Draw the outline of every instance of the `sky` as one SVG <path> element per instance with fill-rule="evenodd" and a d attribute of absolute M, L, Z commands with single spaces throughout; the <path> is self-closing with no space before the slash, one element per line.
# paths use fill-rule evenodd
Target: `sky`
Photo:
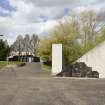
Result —
<path fill-rule="evenodd" d="M 37 35 L 42 36 L 44 35 L 58 23 L 56 22 L 66 16 L 69 16 L 72 11 L 80 11 L 87 10 L 91 9 L 101 13 L 103 13 L 105 8 L 105 0 L 0 0 L 0 34 L 3 34 L 6 40 L 7 39 L 10 45 L 11 44 L 16 40 L 17 35 L 23 35 L 28 34 L 32 35 L 34 33 L 39 34 Z"/>

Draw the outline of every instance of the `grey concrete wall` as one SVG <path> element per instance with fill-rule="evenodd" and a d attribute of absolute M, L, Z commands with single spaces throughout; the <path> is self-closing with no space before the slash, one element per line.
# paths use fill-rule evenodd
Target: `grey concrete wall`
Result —
<path fill-rule="evenodd" d="M 105 78 L 105 42 L 102 43 L 98 46 L 93 49 L 87 53 L 79 59 L 76 61 L 81 62 L 85 62 L 88 66 L 92 67 L 93 72 L 94 71 L 98 71 L 100 73 L 99 77 L 101 78 Z"/>

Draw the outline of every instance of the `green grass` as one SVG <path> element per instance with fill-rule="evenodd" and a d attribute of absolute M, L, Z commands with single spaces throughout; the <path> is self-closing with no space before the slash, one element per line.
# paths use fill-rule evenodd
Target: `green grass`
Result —
<path fill-rule="evenodd" d="M 18 64 L 22 62 L 14 61 L 8 61 L 10 62 L 4 61 L 0 61 L 0 69 L 8 65 L 14 64 Z"/>
<path fill-rule="evenodd" d="M 45 65 L 43 64 L 42 68 L 43 66 L 43 70 L 48 71 L 46 72 L 51 72 L 52 67 L 47 65 Z"/>

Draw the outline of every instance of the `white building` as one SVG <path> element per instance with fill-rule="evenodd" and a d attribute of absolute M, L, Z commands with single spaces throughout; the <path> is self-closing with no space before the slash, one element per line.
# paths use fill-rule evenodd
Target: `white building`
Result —
<path fill-rule="evenodd" d="M 90 51 L 88 52 L 83 56 L 79 59 L 76 61 L 80 62 L 84 62 L 88 65 L 86 66 L 92 67 L 93 72 L 94 71 L 98 71 L 99 73 L 99 77 L 101 78 L 105 78 L 105 42 L 102 43 Z"/>

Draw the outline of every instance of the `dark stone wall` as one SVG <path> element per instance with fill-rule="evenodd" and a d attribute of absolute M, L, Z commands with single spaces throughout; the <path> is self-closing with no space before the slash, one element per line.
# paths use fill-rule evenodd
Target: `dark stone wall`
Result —
<path fill-rule="evenodd" d="M 74 64 L 69 64 L 65 65 L 63 70 L 61 70 L 63 71 L 58 74 L 55 76 L 66 77 L 82 77 L 95 78 L 99 78 L 99 73 L 96 71 L 92 71 L 92 68 L 87 66 L 84 62 L 77 62 Z"/>

